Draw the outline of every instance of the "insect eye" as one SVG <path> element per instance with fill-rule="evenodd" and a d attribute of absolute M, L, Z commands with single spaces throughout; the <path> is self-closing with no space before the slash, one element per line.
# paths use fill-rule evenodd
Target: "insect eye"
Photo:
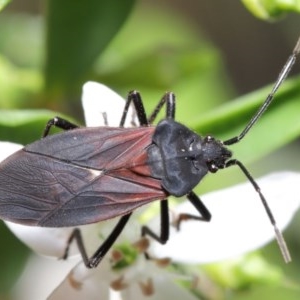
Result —
<path fill-rule="evenodd" d="M 211 163 L 209 164 L 208 165 L 209 171 L 212 173 L 216 173 L 217 172 L 219 168 L 218 167 L 215 163 Z"/>

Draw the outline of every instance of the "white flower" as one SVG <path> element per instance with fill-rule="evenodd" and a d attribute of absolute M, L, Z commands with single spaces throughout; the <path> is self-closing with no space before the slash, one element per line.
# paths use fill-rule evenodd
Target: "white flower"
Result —
<path fill-rule="evenodd" d="M 46 266 L 39 262 L 39 268 L 31 261 L 17 286 L 17 290 L 21 291 L 20 299 L 43 299 L 53 291 L 48 298 L 53 300 L 66 299 L 149 299 L 149 295 L 154 299 L 197 299 L 190 291 L 176 284 L 173 280 L 177 278 L 188 280 L 193 284 L 193 276 L 182 277 L 178 274 L 173 273 L 161 266 L 164 261 L 167 266 L 166 256 L 175 261 L 196 264 L 213 262 L 236 256 L 260 247 L 274 238 L 274 232 L 258 196 L 249 182 L 202 196 L 202 200 L 212 213 L 212 222 L 187 221 L 183 223 L 180 231 L 171 230 L 170 238 L 166 246 L 150 240 L 150 248 L 146 248 L 132 256 L 132 261 L 122 267 L 116 267 L 126 256 L 127 250 L 136 249 L 131 245 L 140 239 L 140 224 L 137 218 L 140 214 L 141 210 L 134 213 L 127 226 L 116 243 L 116 248 L 126 246 L 124 251 L 110 250 L 97 268 L 92 270 L 86 268 L 79 255 L 67 261 L 52 261 Z M 299 207 L 300 197 L 299 173 L 293 172 L 282 172 L 273 174 L 257 180 L 278 223 L 280 229 L 285 228 Z M 90 81 L 83 88 L 83 104 L 87 126 L 96 126 L 103 125 L 118 126 L 123 112 L 124 100 L 105 86 Z M 41 254 L 60 258 L 64 253 L 66 244 L 72 228 L 63 229 L 41 228 L 28 227 L 10 223 L 8 225 L 15 233 L 21 239 L 30 247 Z M 93 253 L 101 243 L 103 236 L 107 236 L 116 220 L 82 227 L 85 244 L 89 253 Z M 173 213 L 185 212 L 193 214 L 197 213 L 189 202 L 185 201 L 173 209 Z M 129 126 L 132 120 L 137 123 L 134 111 L 130 107 L 129 116 L 125 125 Z M 159 219 L 157 218 L 148 225 L 159 233 Z M 156 258 L 161 259 L 146 260 L 143 255 L 144 251 Z M 72 242 L 71 254 L 76 253 L 76 243 Z M 60 268 L 64 268 L 59 273 L 54 272 Z M 33 266 L 34 275 L 29 275 Z M 34 261 L 42 259 L 35 257 Z M 48 260 L 43 259 L 43 264 Z"/>

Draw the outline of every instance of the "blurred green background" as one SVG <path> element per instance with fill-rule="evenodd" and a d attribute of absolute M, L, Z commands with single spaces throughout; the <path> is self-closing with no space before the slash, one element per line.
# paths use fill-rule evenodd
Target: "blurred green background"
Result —
<path fill-rule="evenodd" d="M 15 0 L 11 1 L 0 1 L 0 6 L 9 3 L 0 13 L 0 139 L 26 144 L 40 138 L 46 121 L 57 114 L 70 116 L 80 124 L 84 123 L 80 101 L 82 84 L 90 79 L 106 84 L 125 97 L 129 90 L 138 89 L 141 93 L 149 112 L 167 89 L 177 94 L 177 119 L 201 133 L 210 133 L 219 138 L 227 138 L 237 135 L 271 89 L 263 87 L 275 81 L 280 70 L 294 46 L 300 32 L 299 1 L 262 1 L 266 6 L 266 10 L 258 10 L 254 5 L 257 1 L 244 1 L 257 15 L 267 20 L 258 19 L 239 1 L 152 0 L 60 1 Z M 273 170 L 300 170 L 299 153 L 300 111 L 300 63 L 298 60 L 291 77 L 279 92 L 277 101 L 245 140 L 233 148 L 237 157 L 244 162 L 255 177 L 265 174 Z M 279 256 L 277 246 L 273 242 L 262 250 L 262 257 L 280 270 L 286 279 L 294 283 L 289 286 L 280 281 L 275 283 L 261 282 L 257 279 L 240 279 L 241 283 L 234 286 L 221 286 L 224 292 L 220 298 L 237 299 L 300 299 L 300 234 L 298 230 L 300 223 L 299 213 L 285 234 L 294 262 L 286 267 Z M 1 222 L 0 227 L 0 299 L 11 299 L 10 292 L 19 277 L 30 251 L 16 239 Z M 246 179 L 236 170 L 226 170 L 208 178 L 196 191 L 200 193 L 230 185 Z"/>

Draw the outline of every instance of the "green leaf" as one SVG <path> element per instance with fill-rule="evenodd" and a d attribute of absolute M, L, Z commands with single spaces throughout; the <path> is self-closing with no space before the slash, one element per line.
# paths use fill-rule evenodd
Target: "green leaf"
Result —
<path fill-rule="evenodd" d="M 0 0 L 0 12 L 8 3 L 12 0 Z"/>
<path fill-rule="evenodd" d="M 294 287 L 290 287 L 288 283 L 284 288 L 281 284 L 281 286 L 271 286 L 267 285 L 263 284 L 265 285 L 257 285 L 246 292 L 242 292 L 238 293 L 232 297 L 231 296 L 231 300 L 251 300 L 258 299 L 287 300 L 298 300 L 299 298 L 299 288 L 298 286 Z"/>
<path fill-rule="evenodd" d="M 270 264 L 265 260 L 261 256 L 258 252 L 254 252 L 238 258 L 228 260 L 218 263 L 214 263 L 201 266 L 210 276 L 214 281 L 218 283 L 225 288 L 238 289 L 244 289 L 249 287 L 255 284 L 260 284 L 279 285 L 284 277 L 282 270 Z"/>
<path fill-rule="evenodd" d="M 1 56 L 6 58 L 10 63 L 15 65 L 16 67 L 29 68 L 33 71 L 40 71 L 44 58 L 44 22 L 40 15 L 31 15 L 20 12 L 6 11 L 1 15 L 0 22 L 0 50 Z"/>
<path fill-rule="evenodd" d="M 104 49 L 120 28 L 123 23 L 130 12 L 135 1 L 133 0 L 126 0 L 122 1 L 114 0 L 105 1 L 93 0 L 86 1 L 80 0 L 77 1 L 69 0 L 62 1 L 58 0 L 48 0 L 47 19 L 47 49 L 45 70 L 46 82 L 46 88 L 53 94 L 60 94 L 68 89 L 72 89 L 89 69 L 94 61 Z"/>
<path fill-rule="evenodd" d="M 1 266 L 0 279 L 0 300 L 12 298 L 3 298 L 3 294 L 8 292 L 12 289 L 25 266 L 26 261 L 29 255 L 30 251 L 25 245 L 12 234 L 2 221 L 0 225 L 0 230 L 1 242 L 3 245 L 1 248 L 0 262 Z"/>
<path fill-rule="evenodd" d="M 41 137 L 44 129 L 48 120 L 53 118 L 58 114 L 52 111 L 48 110 L 0 110 L 0 140 L 14 142 L 22 144 L 27 144 L 33 142 Z M 72 119 L 59 114 L 62 117 L 72 121 Z M 58 129 L 53 128 L 53 133 Z"/>
<path fill-rule="evenodd" d="M 285 14 L 289 12 L 293 12 L 300 13 L 300 1 L 298 0 L 242 0 L 242 1 L 249 11 L 251 11 L 256 17 L 267 20 L 274 19 L 280 17 Z"/>
<path fill-rule="evenodd" d="M 42 85 L 42 80 L 40 72 L 32 69 L 19 68 L 12 64 L 9 60 L 4 57 L 0 55 L 0 108 L 13 108 L 18 107 L 18 108 L 31 106 L 34 102 L 36 96 Z"/>
<path fill-rule="evenodd" d="M 136 8 L 126 24 L 97 61 L 96 68 L 95 80 L 104 83 L 118 91 L 125 98 L 129 90 L 138 89 L 142 96 L 147 112 L 150 113 L 163 95 L 165 91 L 173 91 L 177 98 L 176 118 L 188 125 L 192 118 L 197 116 L 196 111 L 204 112 L 233 97 L 232 88 L 228 78 L 224 71 L 220 53 L 208 39 L 199 32 L 195 32 L 188 22 L 181 15 L 169 10 L 144 3 Z"/>
<path fill-rule="evenodd" d="M 111 82 L 110 87 L 115 81 L 122 88 L 121 95 L 126 96 L 128 91 L 138 87 L 143 99 L 147 112 L 150 113 L 166 91 L 170 91 L 174 92 L 177 98 L 177 102 L 176 118 L 187 124 L 197 117 L 196 111 L 204 112 L 216 106 L 229 97 L 230 86 L 226 85 L 227 79 L 222 80 L 220 63 L 217 55 L 211 46 L 207 49 L 200 49 L 196 50 L 186 49 L 168 49 L 167 51 L 155 50 L 150 54 L 144 54 L 128 64 L 120 70 L 102 76 L 102 82 Z M 164 116 L 164 110 L 157 119 Z"/>

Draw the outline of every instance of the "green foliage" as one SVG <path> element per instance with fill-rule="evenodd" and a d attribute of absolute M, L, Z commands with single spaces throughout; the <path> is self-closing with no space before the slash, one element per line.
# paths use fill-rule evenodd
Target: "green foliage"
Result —
<path fill-rule="evenodd" d="M 116 0 L 108 1 L 100 1 L 96 0 L 84 1 L 83 0 L 75 1 L 69 0 L 65 1 L 54 0 L 48 1 L 47 14 L 47 27 L 46 57 L 45 68 L 46 88 L 50 94 L 60 93 L 65 89 L 72 89 L 78 82 L 82 82 L 83 75 L 87 73 L 95 60 L 101 53 L 119 30 L 130 12 L 135 1 L 131 0 L 120 1 Z"/>
<path fill-rule="evenodd" d="M 8 3 L 12 0 L 0 0 L 0 12 Z"/>
<path fill-rule="evenodd" d="M 244 4 L 256 17 L 267 20 L 273 20 L 284 15 L 289 12 L 295 12 L 299 13 L 300 11 L 300 1 L 298 0 L 241 0 Z"/>
<path fill-rule="evenodd" d="M 300 120 L 297 115 L 300 110 L 300 76 L 292 79 L 287 80 L 284 85 L 277 94 L 274 102 L 265 114 L 253 128 L 247 137 L 247 141 L 234 145 L 234 150 L 242 156 L 245 163 L 254 161 L 287 144 L 299 136 L 300 128 Z M 255 112 L 265 99 L 271 90 L 271 85 L 239 98 L 227 104 L 222 106 L 208 114 L 199 117 L 198 121 L 194 126 L 198 132 L 205 133 L 211 133 L 224 140 L 232 137 L 240 133 Z M 249 146 L 250 145 L 255 145 L 255 151 Z"/>
<path fill-rule="evenodd" d="M 234 91 L 225 71 L 220 52 L 203 34 L 196 32 L 188 21 L 169 9 L 140 5 L 136 8 L 134 0 L 85 1 L 57 0 L 48 0 L 45 14 L 35 16 L 3 11 L 0 19 L 0 139 L 25 144 L 40 138 L 47 120 L 58 114 L 67 114 L 79 119 L 82 124 L 80 101 L 80 90 L 83 83 L 88 80 L 95 80 L 106 84 L 115 89 L 125 97 L 128 90 L 139 89 L 145 101 L 147 111 L 151 110 L 166 90 L 173 90 L 177 96 L 177 113 L 176 118 L 202 134 L 212 134 L 221 139 L 229 138 L 239 133 L 270 91 L 270 86 L 263 88 L 225 104 L 223 102 L 233 97 Z M 236 145 L 234 149 L 245 164 L 255 161 L 298 138 L 300 131 L 300 76 L 286 81 L 271 107 L 247 137 L 247 141 Z M 249 259 L 241 265 L 212 267 L 208 271 L 224 289 L 228 288 L 237 289 L 248 287 L 252 284 L 266 284 L 268 277 L 272 283 L 280 282 L 282 274 L 260 261 Z M 0 274 L 0 295 L 11 288 L 16 280 L 27 254 L 6 229 L 3 225 L 0 229 L 2 244 L 0 257 L 5 257 Z M 244 4 L 256 15 L 262 18 L 274 18 L 288 11 L 299 11 L 299 1 L 251 1 L 243 0 Z M 251 272 L 253 264 L 260 276 L 253 277 Z M 0 1 L 0 10 L 10 1 Z M 130 260 L 135 256 L 129 253 Z"/>
<path fill-rule="evenodd" d="M 269 264 L 257 253 L 251 253 L 251 254 L 238 258 L 215 264 L 210 264 L 204 267 L 204 268 L 213 280 L 224 288 L 228 288 L 229 287 L 236 290 L 240 290 L 248 288 L 251 286 L 259 284 L 280 285 L 284 277 L 282 271 L 278 268 Z"/>

